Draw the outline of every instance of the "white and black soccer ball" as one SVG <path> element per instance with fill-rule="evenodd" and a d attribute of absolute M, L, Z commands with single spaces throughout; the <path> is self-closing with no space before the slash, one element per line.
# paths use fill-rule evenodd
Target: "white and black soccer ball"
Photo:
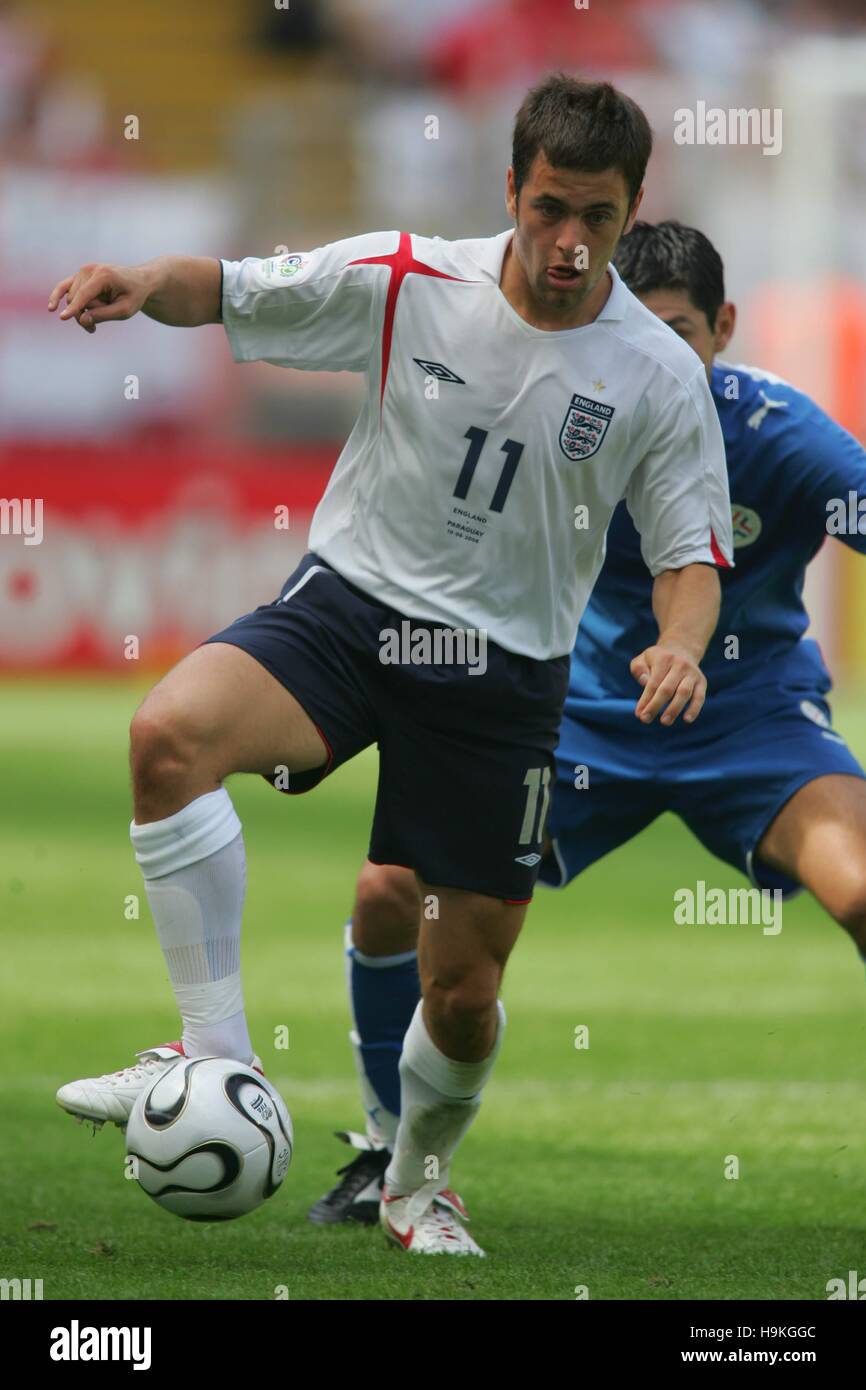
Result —
<path fill-rule="evenodd" d="M 292 1160 L 293 1132 L 289 1111 L 275 1087 L 249 1066 L 223 1057 L 192 1058 L 180 1058 L 136 1100 L 126 1129 L 127 1159 L 134 1160 L 133 1172 L 143 1190 L 163 1208 L 193 1222 L 230 1220 L 251 1211 L 279 1190 Z"/>

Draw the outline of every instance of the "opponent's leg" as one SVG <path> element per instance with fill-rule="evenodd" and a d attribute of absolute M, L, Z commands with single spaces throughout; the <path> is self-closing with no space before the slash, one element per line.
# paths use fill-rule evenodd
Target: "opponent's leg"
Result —
<path fill-rule="evenodd" d="M 498 994 L 504 967 L 525 918 L 525 906 L 475 893 L 424 884 L 419 879 L 423 901 L 436 903 L 436 918 L 422 918 L 418 949 L 423 1001 L 416 1010 L 404 1041 L 401 1063 L 401 1116 L 393 1157 L 388 1169 L 380 1219 L 388 1235 L 406 1249 L 418 1252 L 483 1253 L 460 1224 L 448 1222 L 430 1200 L 447 1185 L 451 1158 L 480 1107 L 481 1092 L 491 1073 L 502 1039 L 506 1019 Z"/>
<path fill-rule="evenodd" d="M 358 878 L 353 915 L 346 934 L 347 985 L 354 1027 L 351 1036 L 368 1122 L 368 1135 L 373 1141 L 392 1149 L 396 1136 L 400 1107 L 399 1060 L 405 1035 L 420 996 L 417 957 L 417 947 L 420 900 L 414 872 L 398 866 L 380 866 L 367 862 Z"/>
<path fill-rule="evenodd" d="M 756 857 L 776 869 L 801 882 L 852 937 L 866 961 L 866 780 L 846 774 L 827 774 L 814 779 L 799 789 L 782 808 L 758 843 Z"/>
<path fill-rule="evenodd" d="M 322 1225 L 351 1220 L 374 1225 L 378 1220 L 382 1183 L 396 1135 L 400 1108 L 400 1080 L 398 1066 L 404 1037 L 420 996 L 417 962 L 419 895 L 414 872 L 397 866 L 377 865 L 367 861 L 359 874 L 352 917 L 345 930 L 345 961 L 352 1027 L 350 1035 L 366 1118 L 366 1136 L 350 1130 L 336 1133 L 360 1153 L 337 1172 L 341 1180 L 309 1209 L 309 1220 Z"/>
<path fill-rule="evenodd" d="M 326 750 L 319 733 L 295 698 L 249 654 L 227 643 L 204 644 L 183 660 L 147 697 L 132 722 L 131 745 L 135 815 L 131 836 L 183 1024 L 182 1042 L 145 1051 L 137 1065 L 106 1076 L 71 1083 L 58 1091 L 58 1103 L 76 1116 L 124 1125 L 140 1090 L 180 1054 L 190 1056 L 214 1054 L 255 1061 L 245 1019 L 240 976 L 240 928 L 245 885 L 245 860 L 241 826 L 221 779 L 235 771 L 272 773 L 284 765 L 290 773 L 308 770 L 326 762 Z"/>

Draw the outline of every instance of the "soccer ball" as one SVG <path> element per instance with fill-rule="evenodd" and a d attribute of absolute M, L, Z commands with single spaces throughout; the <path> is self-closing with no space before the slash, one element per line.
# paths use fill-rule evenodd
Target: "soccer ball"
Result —
<path fill-rule="evenodd" d="M 224 1057 L 178 1059 L 136 1100 L 127 1125 L 127 1161 L 133 1160 L 132 1173 L 146 1193 L 164 1209 L 192 1221 L 217 1221 L 233 1219 L 255 1209 L 280 1188 L 292 1159 L 293 1133 L 290 1115 L 278 1091 L 253 1068 Z"/>

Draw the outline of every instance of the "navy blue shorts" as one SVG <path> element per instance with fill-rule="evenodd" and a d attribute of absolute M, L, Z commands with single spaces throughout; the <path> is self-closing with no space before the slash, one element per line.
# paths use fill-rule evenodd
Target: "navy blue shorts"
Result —
<path fill-rule="evenodd" d="M 761 839 L 786 802 L 802 787 L 820 776 L 840 774 L 864 778 L 862 768 L 833 726 L 824 693 L 811 687 L 761 686 L 710 697 L 694 725 L 642 725 L 633 715 L 635 700 L 583 701 L 563 718 L 557 758 L 559 775 L 548 831 L 554 848 L 540 869 L 541 881 L 561 888 L 594 862 L 636 835 L 665 811 L 676 813 L 709 851 L 747 875 L 759 888 L 780 889 L 785 897 L 800 890 L 798 882 L 761 861 L 755 852 Z"/>
<path fill-rule="evenodd" d="M 288 776 L 288 793 L 306 792 L 346 761 L 375 742 L 380 752 L 379 779 L 369 852 L 372 862 L 410 866 L 428 884 L 474 891 L 514 902 L 530 901 L 537 876 L 544 826 L 555 778 L 555 751 L 569 671 L 568 656 L 542 661 L 510 653 L 489 640 L 463 663 L 448 659 L 418 663 L 382 660 L 383 652 L 423 655 L 424 632 L 429 634 L 430 655 L 436 655 L 435 636 L 448 630 L 389 609 L 346 581 L 319 557 L 309 552 L 285 584 L 279 598 L 240 618 L 208 641 L 233 644 L 249 653 L 295 696 L 328 744 L 328 761 L 320 768 Z M 384 647 L 383 632 L 405 635 L 410 624 L 410 640 Z"/>

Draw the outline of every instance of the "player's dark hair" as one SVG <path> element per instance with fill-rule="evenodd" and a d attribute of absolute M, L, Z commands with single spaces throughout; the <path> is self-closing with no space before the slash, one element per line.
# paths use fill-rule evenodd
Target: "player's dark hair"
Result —
<path fill-rule="evenodd" d="M 724 270 L 722 259 L 709 239 L 700 231 L 671 219 L 655 224 L 637 220 L 630 232 L 621 239 L 613 259 L 614 265 L 630 290 L 638 296 L 659 289 L 683 290 L 697 309 L 704 313 L 711 330 L 715 328 L 718 311 L 725 299 Z"/>
<path fill-rule="evenodd" d="M 630 208 L 642 184 L 652 148 L 652 132 L 644 112 L 634 101 L 609 83 L 581 80 L 561 72 L 550 75 L 528 92 L 516 116 L 513 133 L 512 164 L 516 192 L 518 197 L 536 155 L 542 150 L 551 165 L 594 173 L 613 168 L 621 172 L 627 184 Z"/>

